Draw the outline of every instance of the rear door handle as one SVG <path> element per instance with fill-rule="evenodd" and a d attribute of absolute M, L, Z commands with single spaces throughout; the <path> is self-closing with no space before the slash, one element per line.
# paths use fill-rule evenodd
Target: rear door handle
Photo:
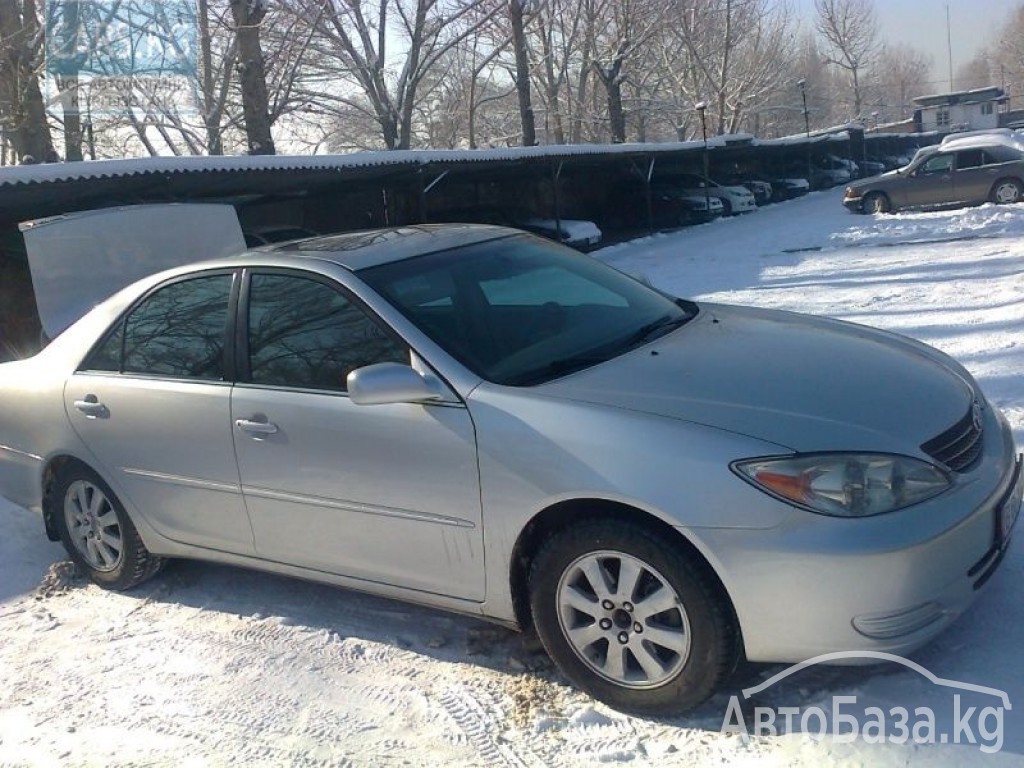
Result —
<path fill-rule="evenodd" d="M 97 396 L 90 394 L 81 399 L 73 401 L 76 409 L 83 413 L 89 418 L 105 418 L 110 415 L 106 406 L 98 400 Z"/>
<path fill-rule="evenodd" d="M 235 422 L 236 427 L 243 432 L 256 436 L 264 436 L 274 434 L 278 432 L 278 428 L 276 424 L 265 421 L 256 421 L 244 419 L 237 419 Z"/>

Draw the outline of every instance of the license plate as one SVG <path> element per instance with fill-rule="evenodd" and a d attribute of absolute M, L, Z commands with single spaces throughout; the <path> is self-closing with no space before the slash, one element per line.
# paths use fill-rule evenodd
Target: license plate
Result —
<path fill-rule="evenodd" d="M 996 539 L 997 545 L 1002 545 L 1008 540 L 1019 515 L 1024 494 L 1024 478 L 1021 471 L 1021 460 L 1018 458 L 1013 485 L 996 512 Z"/>

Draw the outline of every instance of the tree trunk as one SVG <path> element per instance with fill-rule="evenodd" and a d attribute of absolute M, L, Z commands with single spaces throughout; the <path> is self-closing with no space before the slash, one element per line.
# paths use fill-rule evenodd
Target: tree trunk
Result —
<path fill-rule="evenodd" d="M 260 24 L 266 13 L 265 7 L 257 0 L 231 0 L 231 8 L 236 30 L 236 37 L 238 45 L 238 67 L 243 105 L 243 114 L 249 153 L 253 155 L 274 155 L 275 149 L 272 136 L 268 94 L 266 82 L 266 70 L 260 38 Z"/>
<path fill-rule="evenodd" d="M 611 66 L 607 70 L 595 61 L 593 65 L 594 70 L 606 91 L 609 122 L 612 143 L 624 143 L 626 139 L 626 120 L 622 101 L 621 82 L 620 78 L 623 60 L 617 57 Z"/>
<path fill-rule="evenodd" d="M 38 47 L 39 29 L 35 0 L 0 0 L 0 119 L 3 123 L 15 158 L 19 160 L 30 156 L 37 162 L 53 155 L 54 151 L 37 71 L 42 58 Z"/>
<path fill-rule="evenodd" d="M 207 150 L 210 155 L 223 155 L 223 137 L 219 119 L 220 111 L 216 102 L 217 98 L 215 90 L 213 67 L 212 40 L 209 18 L 208 0 L 198 0 L 197 10 L 199 31 L 200 57 L 202 72 L 202 86 L 203 94 L 202 115 L 207 136 Z"/>
<path fill-rule="evenodd" d="M 528 146 L 537 145 L 534 114 L 531 101 L 531 83 L 527 44 L 525 37 L 522 0 L 508 0 L 508 8 L 512 31 L 512 41 L 514 46 L 516 67 L 515 79 L 522 129 L 522 146 Z"/>

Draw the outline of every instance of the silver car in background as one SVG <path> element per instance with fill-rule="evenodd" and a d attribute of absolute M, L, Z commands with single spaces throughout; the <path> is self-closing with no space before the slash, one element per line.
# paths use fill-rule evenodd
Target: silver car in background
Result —
<path fill-rule="evenodd" d="M 969 606 L 1003 557 L 1021 503 L 1021 468 L 1007 423 L 961 366 L 932 348 L 902 337 L 832 320 L 674 299 L 555 243 L 503 228 L 438 225 L 329 236 L 182 267 L 142 279 L 90 311 L 36 357 L 0 366 L 0 493 L 42 514 L 46 530 L 99 585 L 126 590 L 155 574 L 167 558 L 198 558 L 299 576 L 487 618 L 538 634 L 548 652 L 572 682 L 615 708 L 651 714 L 679 713 L 700 703 L 725 681 L 739 660 L 789 662 L 836 650 L 908 651 L 930 640 Z"/>

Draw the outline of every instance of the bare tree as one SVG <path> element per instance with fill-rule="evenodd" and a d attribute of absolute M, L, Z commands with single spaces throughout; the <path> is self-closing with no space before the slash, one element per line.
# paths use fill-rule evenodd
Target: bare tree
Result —
<path fill-rule="evenodd" d="M 579 12 L 577 4 L 571 0 L 548 0 L 537 8 L 527 34 L 529 51 L 531 58 L 531 73 L 544 107 L 544 127 L 548 142 L 556 144 L 579 142 L 578 100 L 574 97 L 573 82 L 578 87 L 589 75 L 589 46 L 584 41 L 584 31 L 593 29 L 584 22 L 584 15 Z"/>
<path fill-rule="evenodd" d="M 815 0 L 816 27 L 829 46 L 829 61 L 846 72 L 849 76 L 852 95 L 852 118 L 861 116 L 865 94 L 864 77 L 877 56 L 880 44 L 873 0 Z"/>
<path fill-rule="evenodd" d="M 324 103 L 330 102 L 337 113 L 355 110 L 363 110 L 377 122 L 384 146 L 389 149 L 406 149 L 412 146 L 415 112 L 422 95 L 421 87 L 428 73 L 441 64 L 446 54 L 461 41 L 489 22 L 488 14 L 476 14 L 483 0 L 344 0 L 289 0 L 299 19 L 313 22 L 317 33 L 313 42 L 323 78 L 332 77 L 358 89 L 358 93 L 334 83 L 316 95 Z"/>
<path fill-rule="evenodd" d="M 580 9 L 589 14 L 587 19 L 593 31 L 590 37 L 593 53 L 591 66 L 598 80 L 604 88 L 607 107 L 607 117 L 612 142 L 626 142 L 626 118 L 623 102 L 623 87 L 630 73 L 627 64 L 660 30 L 667 10 L 667 3 L 663 0 L 618 0 L 614 2 L 583 3 Z"/>
<path fill-rule="evenodd" d="M 250 154 L 276 154 L 271 129 L 270 103 L 267 88 L 266 68 L 260 35 L 260 26 L 267 14 L 267 8 L 263 0 L 229 0 L 234 22 L 237 40 L 238 60 L 237 66 L 240 82 L 246 135 Z"/>
<path fill-rule="evenodd" d="M 1024 92 L 1024 4 L 1018 3 L 1017 8 L 1012 11 L 1001 26 L 1001 32 L 996 46 L 997 64 L 999 71 L 999 82 L 1006 85 L 1010 91 L 1019 94 Z"/>
<path fill-rule="evenodd" d="M 710 103 L 708 111 L 718 134 L 738 131 L 745 110 L 756 110 L 766 105 L 791 69 L 792 62 L 785 52 L 792 49 L 794 33 L 788 10 L 784 4 L 771 4 L 765 0 L 714 0 L 698 2 L 691 0 L 675 0 L 672 17 L 679 20 L 674 24 L 665 25 L 663 62 L 667 70 L 666 77 L 673 83 L 677 102 L 682 107 L 691 107 L 695 101 L 707 99 Z"/>
<path fill-rule="evenodd" d="M 901 120 L 909 118 L 912 114 L 914 97 L 924 95 L 928 89 L 928 80 L 931 68 L 931 57 L 919 50 L 904 44 L 886 45 L 881 55 L 879 63 L 879 82 L 881 94 L 882 112 L 886 120 Z"/>
<path fill-rule="evenodd" d="M 993 62 L 985 52 L 979 51 L 972 59 L 957 68 L 954 80 L 957 90 L 969 90 L 987 87 L 998 83 L 998 78 L 993 80 Z"/>
<path fill-rule="evenodd" d="M 17 158 L 32 157 L 39 161 L 51 155 L 54 150 L 41 89 L 39 76 L 43 65 L 43 31 L 39 21 L 38 10 L 35 0 L 0 0 L 0 122 Z"/>
<path fill-rule="evenodd" d="M 516 87 L 522 126 L 522 145 L 531 146 L 537 143 L 533 108 L 531 98 L 531 88 L 530 67 L 525 28 L 524 10 L 525 0 L 507 0 L 507 9 L 511 30 L 511 37 L 515 58 L 515 69 L 513 77 Z"/>

